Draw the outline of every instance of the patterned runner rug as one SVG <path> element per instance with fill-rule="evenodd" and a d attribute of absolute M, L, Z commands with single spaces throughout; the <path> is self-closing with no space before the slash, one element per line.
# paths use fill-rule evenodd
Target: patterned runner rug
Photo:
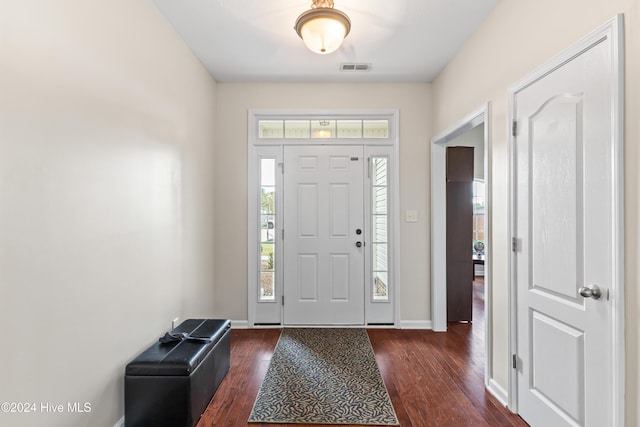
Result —
<path fill-rule="evenodd" d="M 378 368 L 368 336 L 364 329 L 286 329 L 282 332 L 250 415 L 248 422 L 265 423 L 392 425 L 399 425 L 395 412 Z"/>

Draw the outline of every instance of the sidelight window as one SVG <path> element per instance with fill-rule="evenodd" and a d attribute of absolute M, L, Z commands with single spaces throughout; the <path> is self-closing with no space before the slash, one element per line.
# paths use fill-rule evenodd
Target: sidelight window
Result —
<path fill-rule="evenodd" d="M 276 214 L 275 203 L 276 193 L 275 178 L 276 160 L 273 158 L 261 158 L 259 163 L 260 167 L 260 198 L 259 202 L 260 210 L 260 254 L 259 258 L 260 292 L 259 299 L 262 301 L 271 301 L 275 300 L 275 261 L 276 253 L 275 249 L 276 245 L 275 239 L 276 227 Z"/>
<path fill-rule="evenodd" d="M 371 163 L 372 174 L 371 172 L 372 184 L 371 189 L 372 211 L 372 287 L 373 301 L 387 301 L 389 298 L 389 253 L 388 248 L 389 244 L 388 240 L 389 220 L 389 198 L 388 157 L 373 157 Z"/>

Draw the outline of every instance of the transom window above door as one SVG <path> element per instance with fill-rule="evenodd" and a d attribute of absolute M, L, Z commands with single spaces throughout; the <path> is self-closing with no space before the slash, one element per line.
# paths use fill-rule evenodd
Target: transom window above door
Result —
<path fill-rule="evenodd" d="M 389 137 L 389 120 L 383 119 L 369 120 L 371 119 L 330 119 L 304 120 L 296 119 L 276 120 L 258 120 L 258 139 L 338 139 L 343 138 L 352 139 L 385 139 Z"/>

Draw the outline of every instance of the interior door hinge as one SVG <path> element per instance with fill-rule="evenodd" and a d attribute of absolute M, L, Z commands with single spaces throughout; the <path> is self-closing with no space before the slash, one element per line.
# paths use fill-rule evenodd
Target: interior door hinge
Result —
<path fill-rule="evenodd" d="M 518 355 L 514 354 L 512 356 L 512 367 L 513 369 L 517 369 L 517 356 Z"/>
<path fill-rule="evenodd" d="M 281 172 L 283 175 L 284 173 L 284 163 L 278 163 L 279 168 L 280 166 Z"/>
<path fill-rule="evenodd" d="M 284 228 L 283 230 L 282 228 L 281 235 L 282 240 L 284 240 L 285 232 Z"/>
<path fill-rule="evenodd" d="M 284 294 L 281 298 L 282 304 L 283 307 L 284 305 L 284 298 L 285 300 Z"/>
<path fill-rule="evenodd" d="M 517 136 L 517 121 L 514 119 L 512 122 L 512 136 Z"/>
<path fill-rule="evenodd" d="M 512 237 L 511 247 L 513 252 L 517 252 L 518 246 L 518 239 L 516 237 Z"/>

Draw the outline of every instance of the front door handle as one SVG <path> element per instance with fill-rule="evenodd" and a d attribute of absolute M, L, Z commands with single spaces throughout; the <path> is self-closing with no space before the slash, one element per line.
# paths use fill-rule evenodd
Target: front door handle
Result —
<path fill-rule="evenodd" d="M 355 243 L 355 246 L 359 248 L 362 247 L 362 242 L 359 241 Z"/>
<path fill-rule="evenodd" d="M 578 291 L 581 296 L 585 298 L 591 298 L 596 299 L 596 300 L 601 298 L 602 294 L 601 290 L 598 285 L 589 285 L 591 286 L 586 286 L 580 287 Z"/>

